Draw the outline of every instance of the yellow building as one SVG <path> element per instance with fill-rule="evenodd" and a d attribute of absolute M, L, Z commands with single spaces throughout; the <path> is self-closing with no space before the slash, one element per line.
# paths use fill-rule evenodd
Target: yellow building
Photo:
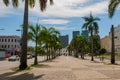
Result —
<path fill-rule="evenodd" d="M 105 36 L 105 37 L 101 39 L 101 48 L 105 48 L 108 53 L 112 52 L 111 51 L 111 41 L 110 36 Z"/>

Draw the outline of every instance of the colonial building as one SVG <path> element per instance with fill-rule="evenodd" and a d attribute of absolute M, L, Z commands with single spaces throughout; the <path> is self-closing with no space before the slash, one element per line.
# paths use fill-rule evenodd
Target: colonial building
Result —
<path fill-rule="evenodd" d="M 120 25 L 117 26 L 119 27 L 115 27 L 114 29 L 114 33 L 115 39 L 114 37 L 115 41 L 114 39 L 115 43 L 115 52 L 120 54 Z"/>
<path fill-rule="evenodd" d="M 60 51 L 61 54 L 64 55 L 69 55 L 69 53 L 67 47 L 66 48 L 62 48 Z"/>
<path fill-rule="evenodd" d="M 111 41 L 110 36 L 105 36 L 105 37 L 101 39 L 101 48 L 107 49 L 106 50 L 109 54 L 111 51 Z"/>
<path fill-rule="evenodd" d="M 20 41 L 20 37 L 16 36 L 0 36 L 0 49 L 2 49 L 6 50 L 6 53 L 8 53 L 12 55 L 14 55 L 16 51 L 20 51 L 21 50 Z"/>
<path fill-rule="evenodd" d="M 115 53 L 120 54 L 120 25 L 117 26 L 119 27 L 114 27 L 114 41 L 115 49 Z M 101 47 L 106 49 L 108 51 L 106 52 L 111 52 L 111 31 L 110 31 L 109 35 L 104 37 L 104 38 L 101 39 Z"/>

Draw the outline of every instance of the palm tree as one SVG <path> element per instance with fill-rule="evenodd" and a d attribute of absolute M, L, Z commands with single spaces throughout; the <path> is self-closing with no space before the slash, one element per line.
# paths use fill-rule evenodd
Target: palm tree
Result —
<path fill-rule="evenodd" d="M 80 40 L 79 44 L 80 42 L 80 48 L 78 49 L 82 52 L 80 54 L 82 59 L 84 59 L 84 57 L 86 50 L 85 49 L 87 45 L 87 39 L 83 36 L 79 36 Z"/>
<path fill-rule="evenodd" d="M 120 3 L 120 0 L 110 0 L 108 7 L 108 14 L 111 19 L 114 15 L 115 11 L 115 10 Z M 111 32 L 112 36 L 111 34 L 112 38 L 111 36 L 112 39 L 111 42 L 112 40 L 111 45 L 112 43 L 111 52 L 111 64 L 115 64 L 115 59 L 114 46 L 114 28 L 113 24 L 111 28 Z"/>
<path fill-rule="evenodd" d="M 28 6 L 29 4 L 32 9 L 35 5 L 35 1 L 37 0 L 23 0 L 21 1 L 25 1 L 24 14 L 23 25 L 23 29 L 22 42 L 22 55 L 21 56 L 19 69 L 22 70 L 24 70 L 27 66 L 27 40 L 28 26 Z M 43 11 L 46 9 L 47 1 L 48 0 L 39 0 L 40 6 L 40 10 Z M 12 4 L 14 8 L 15 6 L 15 8 L 18 7 L 19 0 L 12 0 Z M 9 0 L 3 0 L 3 2 L 4 2 L 6 6 L 8 6 L 10 2 Z M 52 3 L 53 5 L 53 0 L 49 0 L 51 5 Z"/>
<path fill-rule="evenodd" d="M 52 27 L 48 29 L 45 27 L 43 27 L 43 30 L 41 32 L 42 41 L 44 42 L 47 50 L 47 60 L 50 59 L 50 55 L 49 50 L 50 52 L 50 47 L 55 43 L 56 37 L 60 34 L 59 31 L 58 31 L 54 28 L 52 28 Z M 43 36 L 43 37 L 42 38 L 42 36 Z M 45 37 L 44 38 L 44 36 L 45 36 Z"/>
<path fill-rule="evenodd" d="M 94 43 L 93 41 L 94 49 L 94 51 L 93 51 L 95 54 L 96 56 L 96 54 L 100 48 L 100 36 L 98 35 L 94 35 L 93 38 Z"/>
<path fill-rule="evenodd" d="M 120 0 L 110 0 L 108 7 L 108 14 L 110 18 L 112 18 L 114 14 L 116 7 L 120 4 Z"/>
<path fill-rule="evenodd" d="M 59 41 L 56 46 L 58 51 L 57 56 L 58 56 L 62 55 L 60 53 L 61 48 L 62 50 L 62 45 L 60 41 Z"/>
<path fill-rule="evenodd" d="M 77 59 L 79 57 L 78 53 L 79 51 L 81 39 L 81 37 L 82 36 L 78 35 L 74 38 L 73 38 L 70 44 L 70 46 L 72 46 L 73 51 L 74 49 L 74 54 L 76 55 L 74 55 Z"/>
<path fill-rule="evenodd" d="M 84 28 L 89 31 L 89 32 L 91 36 L 90 39 L 91 37 L 91 60 L 92 62 L 94 60 L 93 55 L 94 57 L 93 52 L 93 38 L 92 40 L 93 34 L 96 35 L 98 34 L 98 27 L 99 29 L 97 22 L 95 22 L 100 20 L 100 19 L 96 17 L 94 18 L 91 13 L 89 17 L 84 17 L 82 18 L 86 21 L 85 22 L 82 27 L 83 28 Z"/>
<path fill-rule="evenodd" d="M 29 39 L 35 42 L 35 56 L 34 65 L 37 65 L 38 63 L 37 56 L 37 52 L 38 42 L 39 40 L 40 41 L 39 37 L 40 39 L 41 29 L 41 28 L 39 24 L 36 24 L 35 28 L 33 25 L 31 25 L 29 26 L 30 32 L 29 30 L 28 35 Z M 39 42 L 39 43 L 40 43 L 40 42 Z"/>

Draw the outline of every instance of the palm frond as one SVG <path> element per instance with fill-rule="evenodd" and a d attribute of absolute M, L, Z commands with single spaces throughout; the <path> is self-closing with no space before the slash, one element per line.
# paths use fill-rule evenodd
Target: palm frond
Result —
<path fill-rule="evenodd" d="M 83 29 L 84 27 L 87 31 L 87 25 L 88 27 L 89 23 L 84 23 L 82 27 Z"/>
<path fill-rule="evenodd" d="M 33 25 L 29 25 L 29 29 L 31 33 L 36 34 L 36 30 L 34 26 Z"/>
<path fill-rule="evenodd" d="M 85 21 L 89 21 L 89 17 L 82 17 Z"/>
<path fill-rule="evenodd" d="M 47 0 L 39 0 L 40 8 L 41 11 L 47 10 L 46 9 Z"/>
<path fill-rule="evenodd" d="M 10 0 L 3 0 L 4 4 L 7 6 L 8 6 L 10 2 L 8 1 Z"/>
<path fill-rule="evenodd" d="M 99 27 L 97 23 L 98 22 L 95 22 L 93 23 L 94 27 L 94 34 L 98 34 Z"/>
<path fill-rule="evenodd" d="M 35 5 L 35 0 L 29 0 L 29 5 L 32 9 Z"/>
<path fill-rule="evenodd" d="M 19 4 L 19 1 L 17 0 L 12 0 L 12 3 L 13 7 L 17 8 Z"/>
<path fill-rule="evenodd" d="M 54 4 L 53 0 L 50 0 L 50 5 L 53 5 Z"/>
<path fill-rule="evenodd" d="M 112 18 L 115 12 L 116 7 L 117 7 L 120 2 L 120 0 L 110 0 L 108 8 L 108 15 L 111 19 Z"/>

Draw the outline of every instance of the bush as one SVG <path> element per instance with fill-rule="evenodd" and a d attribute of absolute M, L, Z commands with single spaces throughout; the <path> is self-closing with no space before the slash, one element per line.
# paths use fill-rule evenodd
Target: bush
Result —
<path fill-rule="evenodd" d="M 100 49 L 99 49 L 98 53 L 99 51 L 99 55 L 102 55 L 106 53 L 106 49 L 102 48 Z"/>

